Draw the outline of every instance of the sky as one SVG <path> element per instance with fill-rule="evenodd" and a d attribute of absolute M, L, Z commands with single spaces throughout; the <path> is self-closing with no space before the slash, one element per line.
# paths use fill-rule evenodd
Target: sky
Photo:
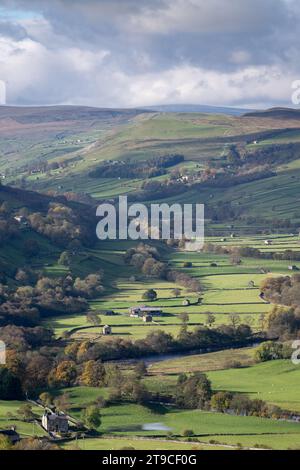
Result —
<path fill-rule="evenodd" d="M 198 104 L 258 108 L 276 106 L 292 106 L 292 85 L 295 80 L 300 80 L 300 0 L 57 0 L 0 0 L 0 101 L 12 105 L 72 104 L 105 107 L 128 107 L 170 104 Z"/>

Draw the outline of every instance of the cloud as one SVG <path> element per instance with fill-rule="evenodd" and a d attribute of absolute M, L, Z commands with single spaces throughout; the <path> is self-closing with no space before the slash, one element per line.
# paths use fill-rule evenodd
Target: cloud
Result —
<path fill-rule="evenodd" d="M 232 105 L 236 104 L 249 106 L 289 103 L 291 92 L 290 85 L 293 80 L 300 78 L 300 52 L 297 46 L 300 30 L 300 8 L 297 0 L 191 0 L 84 0 L 1 0 L 6 12 L 4 21 L 0 21 L 0 79 L 7 81 L 8 102 L 12 104 L 52 104 L 63 103 L 86 104 L 98 106 L 139 106 L 163 103 L 195 103 Z"/>
<path fill-rule="evenodd" d="M 26 29 L 22 26 L 18 24 L 8 21 L 0 21 L 0 37 L 8 37 L 19 40 L 25 38 L 27 34 L 26 33 Z"/>
<path fill-rule="evenodd" d="M 240 0 L 199 0 L 174 0 L 171 2 L 162 2 L 161 8 L 154 14 L 153 8 L 149 7 L 142 11 L 132 15 L 132 19 L 131 24 L 140 31 L 156 32 L 164 34 L 167 34 L 173 31 L 183 33 L 187 32 L 207 34 L 228 34 L 261 32 L 269 29 L 273 26 L 269 21 L 270 17 L 279 25 L 285 17 L 285 12 L 282 2 L 271 0 L 254 0 L 250 1 Z"/>

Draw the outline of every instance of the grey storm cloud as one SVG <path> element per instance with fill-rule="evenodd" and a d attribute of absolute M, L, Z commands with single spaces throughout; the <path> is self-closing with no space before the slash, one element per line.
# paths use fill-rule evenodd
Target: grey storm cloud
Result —
<path fill-rule="evenodd" d="M 11 22 L 0 20 L 0 36 L 9 37 L 14 39 L 21 40 L 27 37 L 27 33 L 25 28 L 20 25 Z"/>
<path fill-rule="evenodd" d="M 175 99 L 180 102 L 205 102 L 213 104 L 239 104 L 252 105 L 287 102 L 289 98 L 291 81 L 300 77 L 300 56 L 297 42 L 300 31 L 300 9 L 298 0 L 68 0 L 1 0 L 1 7 L 16 13 L 10 21 L 9 15 L 0 22 L 0 68 L 3 78 L 9 80 L 8 95 L 14 103 L 83 103 L 108 106 L 130 106 L 171 102 Z M 27 70 L 22 74 L 22 68 L 31 65 L 31 73 Z M 33 12 L 26 15 L 21 12 Z"/>

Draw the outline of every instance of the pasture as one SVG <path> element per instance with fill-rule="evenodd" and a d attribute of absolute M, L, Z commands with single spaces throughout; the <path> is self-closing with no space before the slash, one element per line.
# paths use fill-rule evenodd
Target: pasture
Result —
<path fill-rule="evenodd" d="M 41 428 L 41 427 L 33 423 L 28 423 L 21 420 L 17 410 L 25 403 L 21 401 L 8 401 L 0 400 L 0 429 L 9 429 L 13 426 L 15 426 L 18 433 L 23 437 L 28 437 L 37 436 L 41 437 L 47 435 Z M 42 413 L 41 409 L 35 406 L 31 409 L 35 415 L 40 416 Z"/>
<path fill-rule="evenodd" d="M 183 438 L 182 434 L 186 429 L 193 430 L 195 438 L 202 442 L 213 443 L 212 440 L 222 444 L 236 445 L 240 443 L 247 447 L 252 447 L 257 444 L 270 446 L 277 450 L 295 446 L 299 443 L 300 433 L 300 423 L 295 423 L 252 417 L 233 416 L 219 413 L 205 412 L 198 410 L 180 410 L 160 405 L 148 407 L 134 404 L 120 404 L 101 409 L 102 423 L 99 429 L 105 438 L 121 436 L 129 440 L 138 437 L 151 438 L 155 437 L 161 440 L 166 437 L 177 440 Z M 81 407 L 91 402 L 96 395 L 93 389 L 90 395 L 80 387 L 77 391 L 73 388 L 70 393 L 69 400 L 71 404 L 70 414 L 80 417 Z M 147 448 L 147 441 L 142 441 L 139 448 Z M 115 442 L 111 439 L 109 446 Z"/>
<path fill-rule="evenodd" d="M 207 313 L 212 313 L 216 319 L 214 325 L 229 324 L 231 314 L 238 314 L 241 322 L 250 324 L 253 329 L 260 329 L 262 317 L 270 311 L 271 306 L 259 297 L 261 282 L 268 276 L 276 276 L 292 274 L 289 268 L 291 261 L 285 260 L 242 258 L 239 265 L 232 264 L 228 255 L 202 252 L 190 252 L 178 251 L 166 252 L 166 259 L 171 267 L 184 272 L 199 280 L 203 288 L 202 301 L 198 302 L 199 295 L 190 292 L 185 288 L 170 282 L 145 277 L 124 263 L 123 255 L 127 248 L 131 246 L 131 242 L 121 242 L 117 249 L 112 250 L 111 242 L 102 242 L 97 249 L 91 251 L 87 259 L 79 260 L 73 269 L 91 269 L 91 264 L 95 270 L 100 268 L 104 270 L 107 288 L 103 297 L 90 301 L 90 309 L 101 317 L 102 323 L 113 326 L 113 335 L 135 340 L 145 337 L 149 332 L 159 328 L 176 336 L 182 324 L 180 314 L 187 313 L 189 317 L 188 327 L 193 328 L 207 323 Z M 219 237 L 207 237 L 205 242 L 223 246 L 250 246 L 258 248 L 263 252 L 271 251 L 300 250 L 299 238 L 291 235 L 279 235 L 267 236 L 272 243 L 270 246 L 265 244 L 266 237 L 261 236 L 227 238 L 225 242 Z M 45 323 L 54 328 L 56 335 L 60 336 L 65 332 L 77 329 L 72 336 L 76 339 L 98 339 L 102 333 L 100 328 L 89 325 L 85 314 L 63 315 L 49 319 Z M 150 304 L 141 298 L 144 292 L 152 287 L 157 293 L 157 300 L 151 302 L 151 306 L 163 309 L 163 316 L 153 316 L 153 323 L 145 324 L 141 318 L 132 318 L 129 314 L 129 307 Z M 180 295 L 175 299 L 173 292 L 174 288 L 180 288 Z M 114 310 L 117 315 L 108 317 L 105 312 Z M 47 267 L 48 272 L 56 269 L 55 265 Z M 190 268 L 184 267 L 185 262 L 193 263 Z M 187 306 L 183 304 L 186 298 L 191 303 Z"/>
<path fill-rule="evenodd" d="M 147 438 L 116 438 L 102 437 L 100 438 L 91 438 L 69 443 L 63 446 L 64 449 L 74 449 L 78 448 L 85 451 L 94 450 L 122 450 L 126 449 L 141 450 L 195 450 L 225 450 L 226 448 L 221 445 L 201 444 L 194 442 L 189 443 L 177 440 L 158 439 L 158 438 L 153 439 Z"/>
<path fill-rule="evenodd" d="M 285 409 L 300 412 L 300 367 L 294 364 L 289 360 L 279 360 L 255 365 L 242 369 L 232 369 L 224 371 L 214 371 L 207 373 L 213 384 L 214 390 L 227 390 L 242 393 L 247 393 L 252 399 L 260 399 Z"/>

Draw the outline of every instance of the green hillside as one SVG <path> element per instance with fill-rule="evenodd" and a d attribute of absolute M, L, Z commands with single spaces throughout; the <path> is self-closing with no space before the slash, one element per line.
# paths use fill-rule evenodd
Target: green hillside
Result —
<path fill-rule="evenodd" d="M 130 162 L 138 161 L 141 166 L 152 159 L 166 155 L 177 154 L 183 155 L 184 162 L 168 169 L 164 175 L 147 179 L 153 182 L 167 181 L 175 171 L 179 175 L 187 175 L 189 179 L 183 191 L 169 199 L 173 202 L 202 202 L 215 213 L 225 204 L 234 212 L 233 218 L 238 219 L 253 217 L 260 219 L 293 219 L 299 223 L 298 199 L 300 168 L 300 151 L 297 146 L 300 141 L 300 125 L 297 113 L 280 110 L 237 116 L 217 114 L 147 112 L 120 112 L 115 114 L 93 111 L 97 119 L 92 126 L 88 111 L 79 111 L 74 124 L 67 120 L 66 112 L 58 108 L 47 118 L 42 118 L 49 131 L 53 122 L 68 129 L 60 134 L 47 133 L 47 142 L 30 143 L 30 139 L 39 137 L 34 117 L 26 117 L 27 132 L 19 141 L 22 148 L 9 150 L 4 148 L 8 140 L 4 137 L 0 159 L 0 170 L 8 183 L 44 192 L 50 190 L 59 194 L 74 192 L 89 195 L 96 199 L 117 197 L 121 194 L 133 194 L 140 190 L 146 178 L 138 177 L 119 178 L 117 170 L 112 177 L 91 177 L 90 172 L 108 161 Z M 246 161 L 241 168 L 226 168 L 226 159 L 231 145 L 237 146 L 241 154 L 257 155 L 255 162 L 251 164 L 251 172 L 255 174 L 247 179 L 239 177 L 240 173 L 246 175 L 249 170 Z M 232 184 L 212 183 L 196 185 L 207 168 L 225 170 L 230 177 L 236 179 Z M 264 174 L 261 169 L 265 172 L 267 167 L 269 174 Z M 168 200 L 167 195 L 161 199 Z"/>

